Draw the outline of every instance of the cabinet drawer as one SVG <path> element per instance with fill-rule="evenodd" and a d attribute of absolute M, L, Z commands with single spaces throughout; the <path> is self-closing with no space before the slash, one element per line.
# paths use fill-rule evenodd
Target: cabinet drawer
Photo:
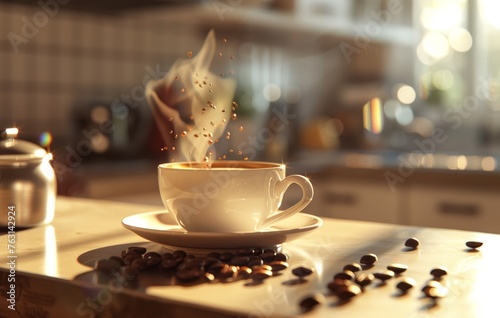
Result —
<path fill-rule="evenodd" d="M 446 188 L 418 185 L 413 185 L 408 193 L 409 198 L 409 222 L 413 225 L 460 229 L 478 231 L 500 233 L 500 214 L 497 208 L 500 202 L 497 192 L 485 190 L 472 190 L 461 188 Z"/>
<path fill-rule="evenodd" d="M 392 223 L 398 223 L 401 221 L 399 215 L 399 202 L 398 193 L 391 190 L 385 182 L 369 181 L 362 182 L 343 179 L 335 180 L 323 180 L 319 181 L 311 180 L 315 190 L 315 198 L 305 211 L 311 213 L 322 216 L 337 218 Z"/>

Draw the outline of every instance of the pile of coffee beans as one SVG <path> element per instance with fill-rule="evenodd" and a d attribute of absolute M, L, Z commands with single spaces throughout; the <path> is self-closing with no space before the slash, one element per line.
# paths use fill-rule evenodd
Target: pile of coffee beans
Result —
<path fill-rule="evenodd" d="M 135 279 L 141 272 L 154 271 L 162 271 L 173 276 L 178 283 L 203 282 L 222 281 L 226 282 L 244 279 L 250 279 L 256 282 L 260 282 L 288 268 L 288 256 L 283 253 L 278 253 L 271 249 L 241 249 L 234 252 L 213 252 L 201 257 L 189 254 L 183 250 L 178 250 L 162 254 L 152 251 L 148 252 L 146 248 L 137 246 L 131 246 L 122 251 L 120 256 L 112 256 L 106 259 L 97 260 L 94 267 L 98 272 L 109 273 L 117 270 L 128 279 Z M 302 270 L 302 276 L 309 275 L 306 270 Z"/>

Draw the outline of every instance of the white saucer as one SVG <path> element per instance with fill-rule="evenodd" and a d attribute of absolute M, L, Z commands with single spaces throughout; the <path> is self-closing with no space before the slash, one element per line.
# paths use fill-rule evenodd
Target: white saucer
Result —
<path fill-rule="evenodd" d="M 323 222 L 320 218 L 309 214 L 299 213 L 278 223 L 271 227 L 260 232 L 224 233 L 198 232 L 188 232 L 177 223 L 171 214 L 163 210 L 138 214 L 127 217 L 122 220 L 122 225 L 136 234 L 150 241 L 164 245 L 180 247 L 195 248 L 236 248 L 269 246 L 281 244 L 285 242 L 291 241 L 303 236 L 321 226 Z"/>

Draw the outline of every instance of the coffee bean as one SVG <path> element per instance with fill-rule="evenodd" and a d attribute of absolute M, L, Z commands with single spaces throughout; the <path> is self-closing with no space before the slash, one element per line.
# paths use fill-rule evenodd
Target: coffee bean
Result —
<path fill-rule="evenodd" d="M 125 278 L 125 279 L 129 280 L 134 279 L 139 275 L 139 270 L 136 269 L 130 266 L 125 266 L 123 267 L 122 268 L 122 273 Z"/>
<path fill-rule="evenodd" d="M 222 263 L 219 259 L 211 257 L 208 257 L 204 259 L 201 265 L 206 271 L 208 269 L 214 264 Z"/>
<path fill-rule="evenodd" d="M 252 256 L 256 258 L 251 259 L 253 258 L 251 258 L 248 262 L 247 266 L 251 268 L 255 266 L 259 266 L 263 265 L 263 263 L 262 259 L 261 259 L 256 256 Z"/>
<path fill-rule="evenodd" d="M 324 303 L 325 302 L 325 298 L 322 294 L 316 293 L 303 298 L 300 302 L 299 305 L 302 310 L 302 311 L 306 312 L 310 311 L 316 307 L 317 306 Z"/>
<path fill-rule="evenodd" d="M 327 284 L 327 287 L 331 292 L 336 293 L 340 288 L 346 286 L 346 285 L 350 285 L 353 283 L 349 280 L 339 278 L 335 278 Z"/>
<path fill-rule="evenodd" d="M 203 264 L 203 259 L 189 259 L 181 263 L 179 263 L 178 268 L 178 269 L 187 268 L 196 268 L 200 269 L 203 267 L 204 263 Z"/>
<path fill-rule="evenodd" d="M 267 252 L 260 255 L 260 257 L 264 262 L 265 263 L 269 263 L 273 261 L 274 261 L 275 257 L 276 259 L 276 254 L 273 250 L 272 252 Z"/>
<path fill-rule="evenodd" d="M 177 250 L 172 253 L 172 254 L 174 258 L 185 258 L 183 257 L 187 256 L 187 252 L 183 250 Z"/>
<path fill-rule="evenodd" d="M 334 280 L 337 279 L 350 280 L 354 280 L 355 276 L 355 275 L 352 271 L 346 270 L 335 274 L 333 278 Z"/>
<path fill-rule="evenodd" d="M 409 238 L 405 241 L 405 246 L 408 247 L 415 249 L 419 247 L 420 243 L 418 239 L 413 237 Z"/>
<path fill-rule="evenodd" d="M 219 260 L 226 263 L 229 263 L 234 256 L 234 254 L 230 252 L 225 252 L 223 253 L 219 256 Z"/>
<path fill-rule="evenodd" d="M 210 282 L 212 282 L 216 279 L 215 275 L 211 274 L 213 273 L 205 272 L 204 275 L 206 280 Z"/>
<path fill-rule="evenodd" d="M 137 254 L 142 255 L 146 253 L 147 249 L 145 247 L 131 246 L 132 247 L 128 247 L 127 253 L 130 255 L 131 254 Z"/>
<path fill-rule="evenodd" d="M 222 279 L 227 280 L 236 278 L 238 271 L 238 267 L 236 266 L 227 266 L 221 269 L 219 274 L 218 277 Z"/>
<path fill-rule="evenodd" d="M 266 264 L 260 266 L 256 266 L 252 267 L 252 270 L 259 270 L 272 271 L 272 267 L 270 265 Z"/>
<path fill-rule="evenodd" d="M 435 279 L 439 279 L 448 274 L 448 269 L 444 266 L 439 266 L 437 267 L 432 269 L 430 272 L 431 275 L 434 276 Z"/>
<path fill-rule="evenodd" d="M 282 253 L 277 253 L 274 259 L 274 261 L 280 261 L 287 262 L 288 260 L 288 256 L 286 254 Z"/>
<path fill-rule="evenodd" d="M 389 279 L 393 278 L 395 275 L 396 274 L 392 271 L 390 270 L 386 270 L 384 271 L 380 271 L 373 273 L 374 277 L 384 282 Z"/>
<path fill-rule="evenodd" d="M 242 266 L 238 269 L 237 276 L 237 277 L 241 277 L 241 278 L 245 279 L 249 278 L 251 273 L 252 273 L 252 269 L 246 266 Z"/>
<path fill-rule="evenodd" d="M 252 269 L 252 273 L 248 276 L 253 280 L 257 281 L 261 281 L 270 277 L 273 275 L 272 271 L 263 269 Z"/>
<path fill-rule="evenodd" d="M 394 263 L 387 266 L 387 269 L 392 271 L 397 274 L 400 274 L 404 272 L 408 269 L 408 266 L 404 264 L 396 263 Z"/>
<path fill-rule="evenodd" d="M 101 272 L 108 273 L 119 270 L 122 266 L 117 262 L 113 260 L 109 259 L 101 259 L 97 261 L 96 260 L 94 267 L 97 270 Z"/>
<path fill-rule="evenodd" d="M 148 260 L 152 258 L 157 258 L 161 259 L 161 255 L 159 253 L 155 252 L 148 252 L 143 255 L 144 260 L 145 259 Z"/>
<path fill-rule="evenodd" d="M 397 283 L 396 288 L 400 290 L 403 293 L 405 293 L 416 286 L 416 282 L 413 278 L 409 277 L 406 277 Z"/>
<path fill-rule="evenodd" d="M 136 258 L 130 265 L 131 267 L 136 269 L 140 271 L 144 270 L 146 269 L 146 265 L 147 261 L 145 259 L 141 258 Z"/>
<path fill-rule="evenodd" d="M 193 281 L 197 279 L 201 276 L 201 272 L 199 269 L 195 268 L 182 268 L 184 269 L 179 269 L 175 274 L 176 278 L 183 282 L 189 282 Z"/>
<path fill-rule="evenodd" d="M 212 252 L 208 254 L 207 253 L 206 258 L 214 258 L 219 259 L 221 255 L 221 253 L 217 252 Z"/>
<path fill-rule="evenodd" d="M 369 285 L 375 280 L 375 276 L 371 273 L 363 273 L 359 275 L 355 278 L 356 285 L 357 284 L 362 287 L 368 286 Z"/>
<path fill-rule="evenodd" d="M 288 268 L 289 266 L 290 265 L 286 262 L 282 261 L 274 261 L 269 264 L 271 267 L 273 272 L 276 272 L 284 270 Z"/>
<path fill-rule="evenodd" d="M 220 262 L 219 263 L 215 263 L 210 266 L 206 271 L 210 273 L 211 273 L 217 277 L 218 277 L 223 269 L 230 266 L 224 263 Z"/>
<path fill-rule="evenodd" d="M 467 247 L 475 249 L 481 247 L 483 244 L 483 242 L 477 241 L 468 241 L 465 243 Z"/>
<path fill-rule="evenodd" d="M 348 284 L 350 285 L 339 286 L 339 287 L 336 292 L 336 294 L 339 298 L 339 299 L 343 301 L 347 301 L 360 294 L 362 292 L 361 291 L 360 287 L 354 284 Z"/>
<path fill-rule="evenodd" d="M 292 274 L 296 276 L 301 278 L 306 277 L 312 274 L 313 273 L 313 269 L 301 266 L 293 269 L 292 270 Z"/>
<path fill-rule="evenodd" d="M 448 293 L 448 289 L 440 284 L 440 283 L 435 281 L 431 281 L 426 284 L 422 290 L 426 296 L 434 299 L 438 298 L 442 298 L 445 297 Z"/>
<path fill-rule="evenodd" d="M 362 268 L 360 264 L 358 263 L 350 263 L 352 264 L 348 264 L 343 267 L 343 270 L 348 270 L 354 273 L 362 270 Z"/>
<path fill-rule="evenodd" d="M 249 256 L 253 254 L 253 250 L 251 249 L 240 249 L 235 252 L 236 255 L 241 256 Z"/>
<path fill-rule="evenodd" d="M 121 266 L 125 266 L 124 259 L 118 256 L 110 256 L 109 259 L 110 261 L 114 261 L 115 262 Z"/>
<path fill-rule="evenodd" d="M 158 267 L 161 263 L 162 262 L 161 258 L 155 257 L 149 258 L 151 259 L 146 260 L 146 268 L 148 269 L 152 269 Z"/>
<path fill-rule="evenodd" d="M 175 258 L 171 258 L 169 259 L 163 260 L 160 265 L 163 269 L 167 270 L 171 270 L 175 269 L 178 265 L 179 264 L 178 262 Z"/>
<path fill-rule="evenodd" d="M 262 254 L 267 253 L 272 253 L 276 254 L 276 251 L 272 249 L 268 248 L 266 249 L 264 249 Z"/>
<path fill-rule="evenodd" d="M 229 264 L 237 266 L 241 266 L 246 265 L 249 263 L 249 257 L 247 256 L 236 256 L 232 257 L 229 263 Z"/>
<path fill-rule="evenodd" d="M 132 264 L 134 260 L 138 259 L 142 259 L 142 255 L 138 254 L 130 254 L 125 257 L 124 262 L 125 265 L 130 265 Z"/>
<path fill-rule="evenodd" d="M 172 253 L 167 253 L 169 252 L 162 254 L 161 256 L 162 260 L 166 260 L 172 258 L 173 258 L 173 257 Z"/>
<path fill-rule="evenodd" d="M 260 255 L 264 253 L 264 250 L 261 248 L 254 248 L 253 251 L 253 255 L 259 256 Z"/>
<path fill-rule="evenodd" d="M 360 260 L 360 263 L 368 266 L 372 265 L 376 262 L 378 261 L 378 257 L 375 254 L 371 253 L 369 254 L 363 255 Z"/>

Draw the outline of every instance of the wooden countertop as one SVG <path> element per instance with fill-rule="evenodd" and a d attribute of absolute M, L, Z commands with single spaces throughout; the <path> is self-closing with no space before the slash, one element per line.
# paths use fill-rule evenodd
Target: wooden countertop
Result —
<path fill-rule="evenodd" d="M 104 201 L 58 197 L 55 218 L 52 224 L 24 230 L 15 230 L 15 236 L 1 235 L 2 249 L 0 267 L 2 294 L 5 299 L 13 283 L 16 296 L 15 311 L 8 308 L 9 302 L 2 301 L 0 316 L 19 317 L 36 311 L 43 317 L 93 317 L 92 313 L 107 317 L 131 317 L 148 315 L 158 317 L 287 317 L 292 316 L 315 317 L 491 317 L 497 314 L 497 294 L 495 289 L 500 283 L 498 273 L 500 235 L 454 230 L 424 228 L 332 219 L 325 219 L 322 227 L 295 241 L 284 243 L 282 247 L 284 253 L 288 254 L 290 267 L 277 276 L 269 278 L 259 285 L 246 286 L 244 281 L 225 283 L 208 283 L 186 286 L 163 284 L 158 281 L 123 282 L 119 284 L 101 281 L 82 260 L 86 257 L 104 257 L 115 255 L 127 246 L 141 245 L 151 249 L 163 249 L 158 244 L 148 242 L 122 227 L 121 221 L 124 217 L 138 213 L 159 210 L 158 206 L 135 205 Z M 417 280 L 417 286 L 403 297 L 398 295 L 395 285 L 400 278 L 391 279 L 386 285 L 372 284 L 350 302 L 341 305 L 334 296 L 328 295 L 327 282 L 348 263 L 358 262 L 361 256 L 368 253 L 375 253 L 379 260 L 368 272 L 384 269 L 390 263 L 404 263 L 410 267 L 401 277 L 409 276 Z M 423 296 L 420 289 L 430 277 L 430 270 L 440 265 L 448 266 L 449 274 L 443 281 L 449 291 L 448 295 L 435 304 Z M 298 304 L 301 299 L 314 292 L 324 293 L 327 301 L 309 313 L 301 314 Z M 288 284 L 295 279 L 290 270 L 301 265 L 313 267 L 316 271 L 302 284 Z M 404 243 L 408 237 L 418 237 L 422 246 L 416 250 L 405 250 Z M 471 251 L 464 245 L 467 240 L 481 240 L 485 244 L 476 251 Z M 14 246 L 14 266 L 6 252 L 9 245 Z M 6 240 L 14 238 L 12 244 Z"/>

